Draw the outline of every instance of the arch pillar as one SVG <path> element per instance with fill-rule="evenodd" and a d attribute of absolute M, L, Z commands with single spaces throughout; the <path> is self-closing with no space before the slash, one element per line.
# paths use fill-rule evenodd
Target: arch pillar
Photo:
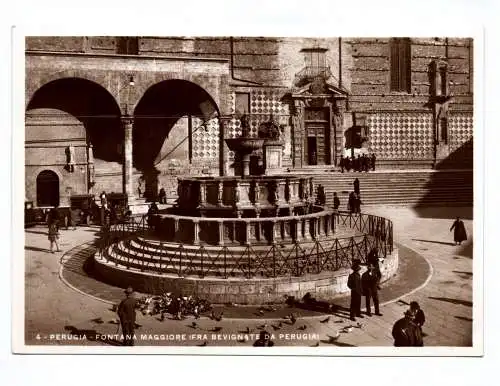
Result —
<path fill-rule="evenodd" d="M 127 115 L 121 116 L 121 122 L 123 127 L 124 133 L 124 142 L 123 147 L 124 151 L 123 176 L 123 193 L 126 194 L 127 202 L 129 205 L 135 201 L 133 182 L 133 125 L 134 121 L 133 117 Z"/>

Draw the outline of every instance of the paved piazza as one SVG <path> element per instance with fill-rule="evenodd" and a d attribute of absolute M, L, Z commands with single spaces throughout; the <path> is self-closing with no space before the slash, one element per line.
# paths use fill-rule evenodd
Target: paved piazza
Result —
<path fill-rule="evenodd" d="M 395 240 L 400 248 L 401 267 L 405 272 L 384 285 L 380 295 L 382 303 L 381 312 L 384 316 L 358 319 L 361 325 L 348 319 L 348 298 L 334 300 L 340 309 L 325 322 L 326 316 L 309 313 L 300 314 L 295 325 L 287 324 L 283 316 L 290 311 L 284 308 L 270 314 L 258 315 L 255 308 L 243 307 L 225 311 L 223 320 L 219 322 L 202 317 L 193 327 L 193 318 L 189 317 L 182 321 L 167 319 L 161 322 L 157 316 L 144 316 L 138 312 L 137 345 L 251 346 L 262 328 L 274 334 L 275 346 L 393 346 L 391 331 L 394 322 L 402 316 L 410 301 L 419 301 L 427 320 L 424 326 L 425 346 L 472 346 L 472 309 L 473 267 L 472 244 L 473 235 L 472 208 L 432 208 L 414 209 L 398 207 L 366 207 L 365 212 L 391 219 L 394 224 Z M 96 237 L 98 227 L 81 227 L 76 230 L 61 230 L 60 246 L 63 252 L 50 254 L 46 227 L 38 226 L 25 230 L 25 343 L 31 345 L 121 345 L 114 337 L 118 330 L 117 317 L 112 308 L 113 300 L 121 296 L 123 291 L 81 276 L 81 280 L 61 274 L 61 263 L 88 252 L 89 243 Z M 467 244 L 460 246 L 453 246 L 453 235 L 449 230 L 455 216 L 463 218 L 468 234 Z M 68 340 L 70 336 L 87 336 L 86 340 Z M 341 331 L 339 338 L 331 341 L 329 336 L 336 336 Z M 241 338 L 248 334 L 248 341 Z M 362 312 L 366 308 L 362 301 Z"/>

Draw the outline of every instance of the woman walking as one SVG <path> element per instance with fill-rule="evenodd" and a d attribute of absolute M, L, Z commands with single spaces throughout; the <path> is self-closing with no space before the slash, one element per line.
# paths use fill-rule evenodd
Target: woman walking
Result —
<path fill-rule="evenodd" d="M 467 235 L 464 223 L 463 222 L 459 217 L 457 217 L 450 229 L 450 233 L 453 229 L 454 231 L 454 239 L 455 245 L 461 245 L 461 242 L 467 240 Z"/>

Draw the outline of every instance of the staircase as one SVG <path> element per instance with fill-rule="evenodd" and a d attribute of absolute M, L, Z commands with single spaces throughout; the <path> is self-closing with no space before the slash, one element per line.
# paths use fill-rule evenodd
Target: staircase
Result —
<path fill-rule="evenodd" d="M 353 191 L 353 182 L 355 178 L 359 178 L 361 197 L 363 205 L 395 205 L 418 206 L 473 206 L 473 170 L 450 170 L 436 171 L 432 170 L 416 171 L 380 171 L 364 173 L 355 172 L 343 173 L 328 171 L 323 168 L 321 171 L 309 171 L 309 174 L 314 176 L 314 185 L 322 184 L 325 188 L 328 205 L 333 202 L 333 192 L 337 192 L 341 202 L 340 209 L 345 210 L 349 192 Z"/>

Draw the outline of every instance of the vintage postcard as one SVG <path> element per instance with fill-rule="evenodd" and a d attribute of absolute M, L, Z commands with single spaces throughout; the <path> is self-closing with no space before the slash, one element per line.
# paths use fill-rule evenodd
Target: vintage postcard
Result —
<path fill-rule="evenodd" d="M 482 40 L 477 36 L 303 36 L 38 36 L 26 34 L 18 38 L 15 142 L 23 156 L 17 171 L 18 182 L 15 225 L 21 236 L 14 264 L 14 325 L 24 327 L 13 333 L 15 353 L 148 353 L 262 355 L 451 355 L 482 356 L 482 247 L 473 238 L 482 237 L 482 214 L 474 206 L 474 196 L 484 188 L 474 184 L 478 165 L 473 163 L 479 131 L 477 74 L 481 71 Z"/>

